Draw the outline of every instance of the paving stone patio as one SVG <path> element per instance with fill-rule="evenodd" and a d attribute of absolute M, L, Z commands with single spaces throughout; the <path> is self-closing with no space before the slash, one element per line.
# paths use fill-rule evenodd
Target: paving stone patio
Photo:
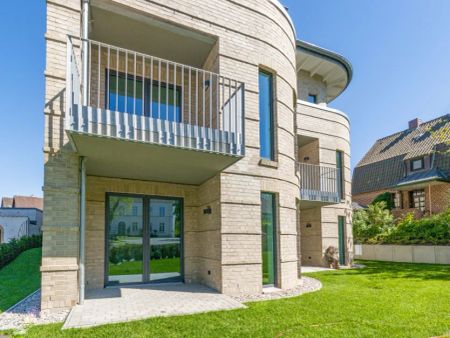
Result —
<path fill-rule="evenodd" d="M 143 319 L 152 317 L 182 315 L 212 311 L 237 309 L 246 307 L 241 302 L 204 286 L 193 284 L 174 283 L 163 285 L 150 285 L 135 287 L 114 287 L 89 291 L 87 292 L 84 304 L 75 306 L 68 316 L 63 328 L 78 328 Z"/>

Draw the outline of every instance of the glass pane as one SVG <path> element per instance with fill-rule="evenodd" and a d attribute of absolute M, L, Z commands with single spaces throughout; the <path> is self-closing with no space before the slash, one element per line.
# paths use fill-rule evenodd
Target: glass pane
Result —
<path fill-rule="evenodd" d="M 273 143 L 274 139 L 273 132 L 274 134 L 273 121 L 273 96 L 272 79 L 272 75 L 268 73 L 260 71 L 259 76 L 259 99 L 260 121 L 260 154 L 261 158 L 272 160 L 274 159 L 274 154 Z"/>
<path fill-rule="evenodd" d="M 133 75 L 128 75 L 126 80 L 125 74 L 121 74 L 117 75 L 115 71 L 110 71 L 108 105 L 108 110 L 131 113 L 135 113 L 138 115 L 142 115 L 143 102 L 142 97 L 142 79 L 136 76 L 136 82 Z"/>
<path fill-rule="evenodd" d="M 108 200 L 108 245 L 109 255 L 108 278 L 110 283 L 133 283 L 142 282 L 143 272 L 143 200 L 138 198 L 119 196 L 110 196 Z"/>
<path fill-rule="evenodd" d="M 158 199 L 150 199 L 150 215 L 149 219 L 150 223 L 150 240 L 150 281 L 166 281 L 179 280 L 181 273 L 181 243 L 182 221 L 182 204 L 180 200 Z"/>
<path fill-rule="evenodd" d="M 262 249 L 263 271 L 263 285 L 275 285 L 276 277 L 276 273 L 275 264 L 276 260 L 275 231 L 275 226 L 276 222 L 275 217 L 275 195 L 270 193 L 262 193 L 261 198 L 262 206 L 261 204 L 262 212 Z"/>
<path fill-rule="evenodd" d="M 163 83 L 159 86 L 157 82 L 152 85 L 151 97 L 152 95 L 151 104 L 151 114 L 153 118 L 159 118 L 164 120 L 168 120 L 172 122 L 181 122 L 181 92 L 180 88 L 176 87 L 175 89 L 173 85 L 166 86 L 168 84 Z"/>
<path fill-rule="evenodd" d="M 337 184 L 338 192 L 340 198 L 343 199 L 345 198 L 344 193 L 343 185 L 344 183 L 343 175 L 344 171 L 343 162 L 343 153 L 340 151 L 336 151 L 336 167 L 338 170 Z"/>

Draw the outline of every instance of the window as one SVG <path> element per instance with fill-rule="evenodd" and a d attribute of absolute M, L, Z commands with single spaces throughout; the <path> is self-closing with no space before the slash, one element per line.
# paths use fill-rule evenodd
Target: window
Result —
<path fill-rule="evenodd" d="M 276 285 L 276 198 L 274 193 L 261 193 L 261 205 L 262 245 L 263 277 L 263 285 Z"/>
<path fill-rule="evenodd" d="M 133 206 L 132 208 L 132 212 L 133 216 L 137 216 L 138 214 L 138 210 L 137 206 Z"/>
<path fill-rule="evenodd" d="M 138 231 L 138 223 L 137 222 L 133 222 L 132 225 L 132 231 L 134 232 Z"/>
<path fill-rule="evenodd" d="M 308 94 L 308 96 L 307 101 L 314 104 L 317 104 L 317 95 L 313 94 Z"/>
<path fill-rule="evenodd" d="M 409 207 L 412 208 L 419 209 L 417 210 L 424 211 L 425 209 L 425 191 L 423 189 L 419 190 L 409 191 Z"/>
<path fill-rule="evenodd" d="M 345 199 L 344 182 L 344 165 L 343 152 L 341 151 L 336 151 L 336 158 L 337 178 L 337 187 L 339 196 L 341 200 Z"/>
<path fill-rule="evenodd" d="M 164 207 L 160 207 L 159 210 L 159 215 L 160 217 L 164 217 L 165 215 L 165 209 Z"/>
<path fill-rule="evenodd" d="M 394 202 L 395 208 L 400 209 L 404 208 L 403 207 L 403 196 L 402 192 L 400 192 L 393 194 L 394 196 Z"/>
<path fill-rule="evenodd" d="M 273 112 L 274 108 L 273 99 L 273 75 L 267 72 L 260 70 L 259 75 L 259 105 L 260 115 L 259 113 L 260 121 L 260 155 L 262 159 L 275 160 L 274 141 L 274 116 Z"/>
<path fill-rule="evenodd" d="M 160 222 L 159 228 L 159 232 L 164 232 L 165 230 L 165 224 L 163 221 L 161 224 Z"/>
<path fill-rule="evenodd" d="M 111 70 L 109 72 L 109 90 L 107 98 L 107 108 L 114 111 L 125 112 L 139 115 L 152 116 L 150 117 L 177 122 L 181 122 L 181 87 L 176 86 L 162 82 L 154 81 L 140 77 L 132 75 L 127 75 Z"/>
<path fill-rule="evenodd" d="M 423 158 L 415 159 L 410 161 L 410 167 L 411 171 L 415 171 L 419 170 L 424 169 L 424 158 L 422 157 Z"/>
<path fill-rule="evenodd" d="M 343 216 L 338 216 L 338 239 L 339 259 L 339 264 L 341 265 L 345 265 L 346 261 L 346 257 L 345 253 L 346 251 L 345 226 L 345 217 Z"/>

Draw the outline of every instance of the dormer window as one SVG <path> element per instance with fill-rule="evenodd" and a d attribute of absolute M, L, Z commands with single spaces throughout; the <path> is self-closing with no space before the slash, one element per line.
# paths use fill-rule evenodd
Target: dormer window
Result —
<path fill-rule="evenodd" d="M 308 94 L 308 102 L 315 104 L 317 104 L 317 95 L 313 94 Z"/>
<path fill-rule="evenodd" d="M 414 159 L 410 161 L 410 167 L 411 171 L 417 171 L 423 169 L 424 169 L 424 158 L 422 157 L 423 158 Z"/>

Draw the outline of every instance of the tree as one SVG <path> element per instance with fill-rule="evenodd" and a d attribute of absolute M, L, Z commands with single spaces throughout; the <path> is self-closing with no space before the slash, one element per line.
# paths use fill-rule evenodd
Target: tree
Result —
<path fill-rule="evenodd" d="M 386 192 L 379 195 L 373 200 L 371 204 L 375 204 L 381 202 L 385 202 L 386 204 L 386 208 L 389 210 L 391 210 L 395 208 L 395 203 L 390 192 Z"/>
<path fill-rule="evenodd" d="M 392 228 L 394 224 L 394 219 L 392 214 L 388 208 L 387 210 L 386 202 L 382 201 L 369 205 L 367 209 L 355 211 L 353 217 L 353 233 L 354 237 L 357 242 L 366 243 L 372 238 Z"/>

